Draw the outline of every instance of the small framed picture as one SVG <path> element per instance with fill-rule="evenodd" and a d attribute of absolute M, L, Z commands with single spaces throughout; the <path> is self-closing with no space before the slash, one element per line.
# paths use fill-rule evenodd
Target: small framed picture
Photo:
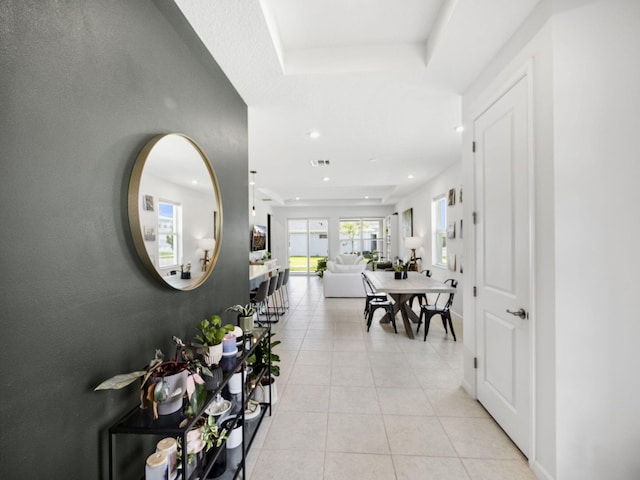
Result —
<path fill-rule="evenodd" d="M 156 236 L 154 227 L 151 227 L 145 226 L 143 232 L 144 240 L 147 241 L 154 241 L 156 240 Z"/>
<path fill-rule="evenodd" d="M 447 238 L 454 239 L 456 235 L 456 222 L 454 221 L 448 224 L 447 233 Z"/>
<path fill-rule="evenodd" d="M 464 187 L 460 186 L 458 200 L 459 203 L 463 203 L 463 188 Z"/>
<path fill-rule="evenodd" d="M 145 211 L 149 211 L 153 212 L 154 210 L 154 200 L 153 196 L 149 195 L 144 195 L 143 200 L 143 206 Z"/>
<path fill-rule="evenodd" d="M 448 191 L 448 206 L 452 206 L 455 205 L 456 201 L 456 190 L 457 189 L 453 188 Z"/>

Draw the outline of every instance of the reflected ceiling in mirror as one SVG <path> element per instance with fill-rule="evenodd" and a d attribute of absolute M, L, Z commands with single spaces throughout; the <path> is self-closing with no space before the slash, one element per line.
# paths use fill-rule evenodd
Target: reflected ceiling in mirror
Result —
<path fill-rule="evenodd" d="M 191 290 L 198 287 L 208 278 L 218 258 L 222 235 L 222 207 L 219 187 L 215 173 L 203 150 L 190 138 L 181 134 L 166 134 L 156 136 L 148 142 L 138 156 L 130 178 L 128 197 L 129 222 L 136 249 L 143 263 L 155 278 L 168 287 L 178 290 Z"/>

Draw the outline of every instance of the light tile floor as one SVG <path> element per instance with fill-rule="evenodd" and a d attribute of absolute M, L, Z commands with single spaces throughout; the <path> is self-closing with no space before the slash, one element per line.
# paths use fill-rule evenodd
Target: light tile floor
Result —
<path fill-rule="evenodd" d="M 469 397 L 460 386 L 462 374 L 462 344 L 446 335 L 440 322 L 433 322 L 426 344 L 419 338 L 411 340 L 405 334 L 400 321 L 397 336 L 389 325 L 382 325 L 375 319 L 369 333 L 362 315 L 364 299 L 324 299 L 320 277 L 290 277 L 290 310 L 273 328 L 282 344 L 275 348 L 281 359 L 281 374 L 277 379 L 278 400 L 270 417 L 266 417 L 252 447 L 247 464 L 250 480 L 344 480 L 409 480 L 418 479 L 455 480 L 536 480 L 525 458 L 478 402 Z M 462 339 L 462 332 L 457 330 L 458 340 Z"/>

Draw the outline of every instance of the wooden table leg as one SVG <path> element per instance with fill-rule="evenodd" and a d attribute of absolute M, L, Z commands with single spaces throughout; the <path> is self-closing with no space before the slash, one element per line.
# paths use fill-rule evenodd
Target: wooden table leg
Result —
<path fill-rule="evenodd" d="M 394 315 L 400 312 L 403 323 L 407 336 L 412 339 L 415 337 L 412 329 L 411 323 L 418 323 L 418 316 L 409 308 L 408 301 L 412 296 L 408 294 L 390 294 L 394 301 Z M 389 315 L 385 314 L 380 321 L 381 324 L 390 323 Z"/>

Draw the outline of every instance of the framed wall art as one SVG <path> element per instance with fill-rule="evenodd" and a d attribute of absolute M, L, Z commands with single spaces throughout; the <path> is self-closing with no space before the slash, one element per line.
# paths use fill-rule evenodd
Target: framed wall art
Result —
<path fill-rule="evenodd" d="M 402 220 L 403 236 L 404 238 L 413 236 L 413 209 L 409 208 L 403 212 L 402 216 Z"/>

